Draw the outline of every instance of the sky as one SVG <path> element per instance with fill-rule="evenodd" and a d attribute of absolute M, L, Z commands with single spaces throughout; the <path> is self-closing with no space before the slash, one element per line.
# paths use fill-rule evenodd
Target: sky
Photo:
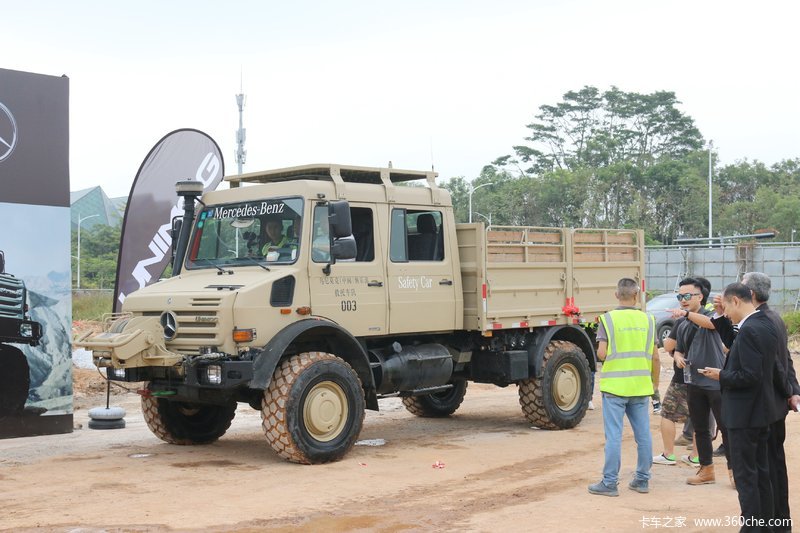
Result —
<path fill-rule="evenodd" d="M 423 1 L 185 1 L 156 2 L 60 1 L 15 2 L 0 0 L 0 67 L 70 78 L 70 157 L 71 191 L 101 185 L 110 197 L 125 196 L 142 161 L 159 138 L 178 128 L 196 128 L 209 134 L 222 148 L 227 176 L 236 173 L 235 134 L 239 121 L 235 95 L 244 89 L 247 161 L 244 172 L 313 163 L 333 163 L 426 170 L 434 166 L 441 178 L 476 178 L 484 166 L 522 142 L 539 106 L 557 104 L 564 93 L 590 85 L 633 92 L 673 91 L 724 165 L 744 159 L 773 162 L 800 157 L 799 109 L 800 71 L 796 66 L 799 2 L 683 1 L 668 2 L 563 0 Z"/>
<path fill-rule="evenodd" d="M 3 215 L 2 249 L 5 257 L 5 268 L 6 272 L 22 279 L 46 275 L 51 272 L 65 273 L 70 271 L 70 250 L 69 227 L 70 213 L 68 207 L 38 206 L 0 202 L 0 211 Z"/>

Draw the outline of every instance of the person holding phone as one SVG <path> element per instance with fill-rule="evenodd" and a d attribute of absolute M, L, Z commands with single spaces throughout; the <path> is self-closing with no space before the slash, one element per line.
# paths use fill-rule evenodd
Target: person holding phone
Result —
<path fill-rule="evenodd" d="M 751 289 L 742 283 L 732 283 L 725 288 L 722 300 L 725 314 L 733 324 L 738 325 L 738 330 L 723 368 L 709 367 L 702 368 L 702 376 L 720 381 L 722 396 L 722 422 L 728 432 L 730 455 L 742 517 L 752 524 L 756 518 L 765 522 L 774 516 L 773 493 L 769 469 L 769 426 L 775 415 L 773 377 L 778 349 L 779 338 L 774 324 L 765 313 L 757 310 L 754 304 Z M 743 527 L 742 531 L 756 531 L 761 529 Z"/>

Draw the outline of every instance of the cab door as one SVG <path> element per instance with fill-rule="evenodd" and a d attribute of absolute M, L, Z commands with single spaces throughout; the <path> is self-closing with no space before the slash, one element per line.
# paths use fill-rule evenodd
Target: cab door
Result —
<path fill-rule="evenodd" d="M 390 309 L 389 328 L 390 333 L 405 333 L 454 330 L 456 326 L 456 292 L 459 279 L 454 273 L 456 262 L 450 251 L 452 247 L 443 231 L 444 211 L 397 206 L 392 208 L 390 214 L 390 232 L 389 257 L 387 265 L 388 293 Z"/>
<path fill-rule="evenodd" d="M 374 205 L 366 204 L 351 204 L 350 211 L 357 252 L 355 260 L 340 260 L 331 266 L 330 276 L 322 272 L 330 259 L 328 244 L 328 210 L 326 204 L 319 204 L 314 207 L 311 238 L 307 241 L 309 248 L 309 274 L 312 314 L 332 320 L 343 327 L 355 336 L 371 336 L 387 334 L 387 293 L 385 269 L 380 238 Z"/>

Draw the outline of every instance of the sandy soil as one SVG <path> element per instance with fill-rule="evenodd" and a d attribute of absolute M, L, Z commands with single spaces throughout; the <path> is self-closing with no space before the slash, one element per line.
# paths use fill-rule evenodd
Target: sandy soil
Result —
<path fill-rule="evenodd" d="M 127 409 L 125 430 L 87 430 L 87 408 L 104 405 L 106 393 L 94 372 L 76 370 L 75 431 L 71 434 L 0 441 L 0 531 L 116 532 L 121 531 L 280 531 L 381 531 L 637 531 L 674 528 L 683 531 L 735 531 L 739 528 L 694 526 L 693 519 L 710 518 L 728 520 L 739 512 L 735 491 L 729 486 L 724 464 L 717 462 L 717 484 L 691 488 L 684 481 L 695 469 L 686 465 L 654 466 L 650 494 L 637 494 L 622 484 L 618 499 L 588 495 L 586 486 L 599 479 L 603 458 L 602 414 L 598 394 L 594 396 L 597 406 L 574 431 L 551 432 L 531 428 L 519 411 L 516 389 L 471 384 L 461 409 L 450 419 L 421 419 L 405 411 L 397 399 L 382 400 L 381 413 L 368 412 L 360 439 L 385 439 L 384 446 L 357 445 L 342 462 L 308 467 L 287 463 L 272 453 L 262 433 L 259 413 L 241 405 L 230 431 L 213 445 L 190 447 L 168 445 L 155 438 L 145 426 L 135 393 L 113 394 L 111 403 Z M 800 513 L 800 415 L 791 413 L 786 421 L 792 507 Z M 635 465 L 635 444 L 626 424 L 621 477 L 626 484 Z M 651 418 L 656 454 L 660 448 L 659 417 Z M 665 361 L 662 376 L 662 392 L 671 376 Z"/>

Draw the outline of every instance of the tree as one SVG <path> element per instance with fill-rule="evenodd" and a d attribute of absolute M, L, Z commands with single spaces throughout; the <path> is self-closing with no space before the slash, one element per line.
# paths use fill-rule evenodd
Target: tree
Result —
<path fill-rule="evenodd" d="M 81 230 L 81 287 L 92 288 L 113 288 L 116 278 L 117 261 L 121 228 L 117 226 L 110 226 L 98 224 L 90 228 Z M 72 255 L 77 258 L 77 231 L 72 232 Z"/>
<path fill-rule="evenodd" d="M 702 148 L 703 140 L 691 117 L 682 113 L 676 106 L 680 103 L 673 92 L 659 91 L 650 94 L 628 93 L 614 87 L 601 94 L 596 87 L 586 86 L 579 91 L 570 91 L 564 94 L 563 101 L 553 105 L 542 105 L 535 121 L 527 125 L 530 135 L 524 139 L 530 144 L 514 146 L 514 155 L 504 155 L 492 163 L 499 168 L 515 168 L 523 175 L 539 175 L 556 170 L 573 170 L 584 167 L 599 168 L 622 162 L 630 162 L 641 168 L 651 165 L 663 158 L 676 158 Z"/>

